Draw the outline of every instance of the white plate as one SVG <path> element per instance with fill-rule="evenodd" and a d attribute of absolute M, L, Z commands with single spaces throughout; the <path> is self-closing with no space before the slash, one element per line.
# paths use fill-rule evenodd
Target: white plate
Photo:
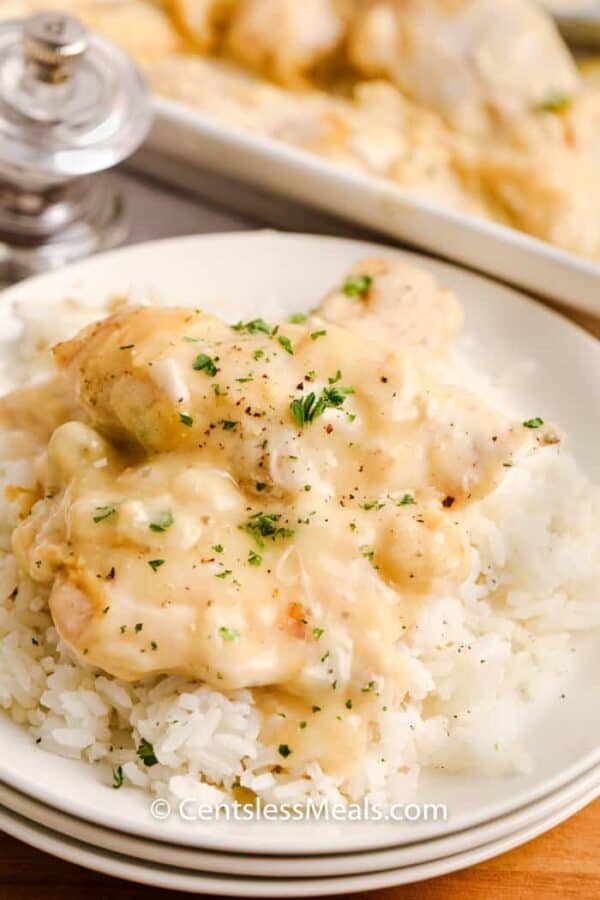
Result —
<path fill-rule="evenodd" d="M 58 812 L 0 784 L 0 804 L 6 809 L 52 831 L 91 846 L 144 861 L 206 873 L 268 878 L 307 878 L 336 877 L 382 871 L 434 861 L 477 848 L 547 819 L 551 815 L 567 805 L 600 790 L 600 765 L 542 800 L 513 813 L 488 823 L 448 837 L 412 845 L 399 849 L 321 857 L 257 857 L 205 852 L 195 848 L 191 850 L 132 837 L 95 826 Z"/>
<path fill-rule="evenodd" d="M 155 172 L 157 154 L 270 190 L 283 198 L 289 198 L 378 230 L 387 235 L 430 251 L 536 293 L 600 315 L 598 288 L 600 265 L 576 256 L 516 230 L 419 199 L 389 180 L 349 170 L 301 149 L 273 139 L 244 134 L 197 110 L 164 98 L 155 97 L 156 120 L 147 143 L 150 154 L 140 154 L 133 164 L 189 189 L 189 184 L 179 181 L 177 166 L 164 166 Z"/>
<path fill-rule="evenodd" d="M 442 282 L 456 289 L 466 310 L 466 350 L 472 337 L 483 340 L 488 365 L 499 375 L 513 371 L 513 388 L 521 400 L 523 416 L 538 415 L 560 422 L 571 436 L 571 448 L 593 478 L 600 480 L 600 457 L 597 452 L 597 424 L 600 414 L 600 349 L 593 339 L 557 315 L 513 291 L 447 264 L 355 241 L 263 233 L 179 239 L 124 249 L 22 284 L 5 293 L 0 312 L 0 335 L 9 324 L 11 300 L 43 304 L 66 293 L 83 298 L 110 296 L 133 287 L 151 286 L 166 301 L 204 306 L 232 319 L 260 314 L 268 318 L 311 306 L 324 291 L 338 282 L 349 265 L 370 253 L 407 256 L 434 272 Z M 388 847 L 445 836 L 505 814 L 551 793 L 600 762 L 600 717 L 596 714 L 600 665 L 597 638 L 582 642 L 578 673 L 563 702 L 533 721 L 525 740 L 533 761 L 531 773 L 507 778 L 475 778 L 471 776 L 425 775 L 415 801 L 446 803 L 451 814 L 448 822 L 402 825 L 349 823 L 291 824 L 285 829 L 274 823 L 235 823 L 187 824 L 173 818 L 163 824 L 151 819 L 149 797 L 130 788 L 114 792 L 101 783 L 97 771 L 89 766 L 46 754 L 35 746 L 26 732 L 0 716 L 0 780 L 48 805 L 100 825 L 159 841 L 241 853 L 298 855 L 336 853 Z M 534 369 L 523 366 L 523 361 L 533 358 Z"/>
<path fill-rule="evenodd" d="M 150 886 L 192 893 L 265 899 L 279 897 L 314 897 L 368 891 L 418 882 L 463 869 L 504 853 L 529 841 L 556 826 L 596 799 L 598 792 L 596 788 L 588 794 L 572 801 L 543 820 L 474 850 L 420 865 L 405 867 L 389 871 L 329 879 L 265 880 L 193 873 L 177 869 L 130 860 L 126 857 L 91 849 L 85 845 L 65 838 L 0 808 L 0 830 L 30 845 L 66 861 L 112 876 Z"/>

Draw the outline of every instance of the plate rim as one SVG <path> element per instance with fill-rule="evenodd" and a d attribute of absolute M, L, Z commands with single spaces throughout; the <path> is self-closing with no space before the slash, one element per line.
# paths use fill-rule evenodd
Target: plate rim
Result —
<path fill-rule="evenodd" d="M 171 866 L 189 871 L 219 874 L 237 877 L 314 878 L 362 875 L 433 862 L 483 846 L 543 820 L 559 809 L 596 790 L 600 793 L 600 764 L 554 793 L 507 815 L 452 835 L 387 850 L 362 851 L 315 857 L 268 857 L 203 851 L 133 837 L 117 832 L 61 813 L 0 783 L 0 807 L 56 833 L 89 846 L 111 853 L 117 853 L 142 862 L 155 862 L 162 866 Z M 435 850 L 434 856 L 418 854 L 419 859 L 407 860 L 411 850 L 429 846 Z M 343 861 L 361 859 L 360 867 L 342 873 Z M 222 869 L 232 859 L 246 867 L 233 872 Z M 312 873 L 304 877 L 295 871 L 301 866 Z M 339 872 L 325 871 L 325 867 L 335 865 L 340 868 Z M 122 850 L 110 845 L 122 841 Z M 267 876 L 264 870 L 267 866 L 270 870 Z M 69 822 L 74 822 L 74 827 L 69 828 Z M 96 842 L 99 834 L 102 842 Z M 294 872 L 289 874 L 290 864 Z"/>
<path fill-rule="evenodd" d="M 86 847 L 77 841 L 66 840 L 59 835 L 0 809 L 0 830 L 34 847 L 68 862 L 111 876 L 135 883 L 192 893 L 209 893 L 222 896 L 251 897 L 261 900 L 283 897 L 309 897 L 327 896 L 374 890 L 414 883 L 465 869 L 509 851 L 545 833 L 577 813 L 598 798 L 599 792 L 595 789 L 583 797 L 570 803 L 542 821 L 482 847 L 432 862 L 387 871 L 329 878 L 297 880 L 252 879 L 247 876 L 237 879 L 232 876 L 192 873 L 177 869 L 145 863 Z M 119 867 L 118 871 L 111 871 L 111 863 Z M 7 828 L 7 821 L 11 821 L 12 829 Z"/>

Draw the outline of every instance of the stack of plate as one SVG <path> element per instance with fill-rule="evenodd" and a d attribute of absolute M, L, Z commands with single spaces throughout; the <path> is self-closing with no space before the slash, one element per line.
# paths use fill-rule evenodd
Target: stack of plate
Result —
<path fill-rule="evenodd" d="M 523 741 L 532 763 L 527 774 L 493 777 L 436 773 L 423 776 L 414 803 L 446 805 L 448 817 L 414 822 L 268 822 L 200 821 L 193 808 L 182 811 L 132 788 L 111 789 L 93 766 L 44 753 L 26 731 L 0 715 L 0 829 L 56 856 L 105 873 L 147 884 L 197 893 L 263 897 L 337 894 L 414 882 L 469 866 L 522 844 L 569 817 L 600 794 L 600 718 L 597 713 L 600 659 L 592 634 L 578 641 L 578 667 L 568 684 L 561 684 L 555 699 L 534 717 Z M 311 305 L 353 262 L 371 254 L 397 252 L 352 241 L 262 233 L 192 238 L 126 249 L 13 288 L 4 297 L 41 303 L 60 294 L 113 296 L 133 286 L 147 286 L 163 297 L 209 308 L 250 296 L 258 314 L 273 314 L 278 297 L 295 310 Z M 514 368 L 517 389 L 533 410 L 541 407 L 570 430 L 572 450 L 593 478 L 599 477 L 595 437 L 600 356 L 596 342 L 558 316 L 513 291 L 446 264 L 417 258 L 446 284 L 456 289 L 466 310 L 466 338 L 483 338 L 499 372 L 533 357 L 535 368 Z M 0 309 L 0 332 L 5 325 L 6 302 Z M 560 382 L 556 377 L 556 358 L 560 358 Z"/>
<path fill-rule="evenodd" d="M 56 761 L 23 746 L 23 737 L 3 721 L 0 731 L 12 749 L 25 750 L 25 758 L 15 765 L 19 755 L 1 767 L 0 800 L 0 830 L 60 858 L 114 876 L 154 886 L 192 892 L 254 897 L 311 896 L 362 891 L 424 880 L 470 866 L 519 846 L 557 825 L 600 796 L 600 752 L 590 752 L 564 768 L 562 748 L 552 748 L 552 759 L 543 775 L 500 779 L 472 779 L 448 776 L 426 779 L 416 799 L 421 803 L 434 796 L 448 804 L 448 821 L 409 823 L 346 823 L 200 822 L 192 803 L 182 810 L 186 818 L 181 820 L 178 808 L 123 788 L 118 794 L 100 783 L 88 768 L 61 759 Z"/>

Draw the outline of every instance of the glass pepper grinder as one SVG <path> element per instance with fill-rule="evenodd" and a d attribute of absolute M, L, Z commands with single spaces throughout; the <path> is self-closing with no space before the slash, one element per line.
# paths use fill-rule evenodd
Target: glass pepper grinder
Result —
<path fill-rule="evenodd" d="M 106 172 L 134 152 L 148 134 L 152 117 L 148 91 L 139 70 L 127 55 L 110 42 L 88 32 L 78 20 L 63 13 L 43 12 L 25 20 L 12 20 L 0 26 L 0 282 L 6 284 L 123 242 L 127 230 L 122 198 Z"/>

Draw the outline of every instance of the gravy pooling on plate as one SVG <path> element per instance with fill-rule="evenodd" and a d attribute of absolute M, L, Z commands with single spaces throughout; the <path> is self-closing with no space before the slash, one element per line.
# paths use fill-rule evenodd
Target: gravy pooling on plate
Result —
<path fill-rule="evenodd" d="M 38 461 L 39 488 L 12 540 L 20 566 L 36 581 L 51 586 L 50 607 L 59 634 L 82 660 L 126 681 L 168 672 L 203 681 L 220 690 L 254 688 L 268 742 L 293 750 L 297 758 L 318 759 L 327 771 L 344 771 L 366 744 L 374 707 L 400 705 L 406 693 L 408 657 L 398 651 L 398 642 L 429 595 L 457 587 L 470 573 L 470 547 L 461 512 L 494 489 L 519 455 L 558 438 L 540 420 L 513 422 L 470 393 L 436 380 L 434 361 L 446 352 L 461 325 L 461 309 L 451 292 L 439 288 L 431 276 L 398 260 L 368 259 L 355 268 L 314 314 L 276 325 L 259 318 L 232 326 L 197 309 L 127 307 L 54 348 L 60 372 L 55 381 L 5 398 L 0 405 L 3 420 L 36 433 L 53 432 Z M 40 408 L 55 418 L 50 429 Z"/>

